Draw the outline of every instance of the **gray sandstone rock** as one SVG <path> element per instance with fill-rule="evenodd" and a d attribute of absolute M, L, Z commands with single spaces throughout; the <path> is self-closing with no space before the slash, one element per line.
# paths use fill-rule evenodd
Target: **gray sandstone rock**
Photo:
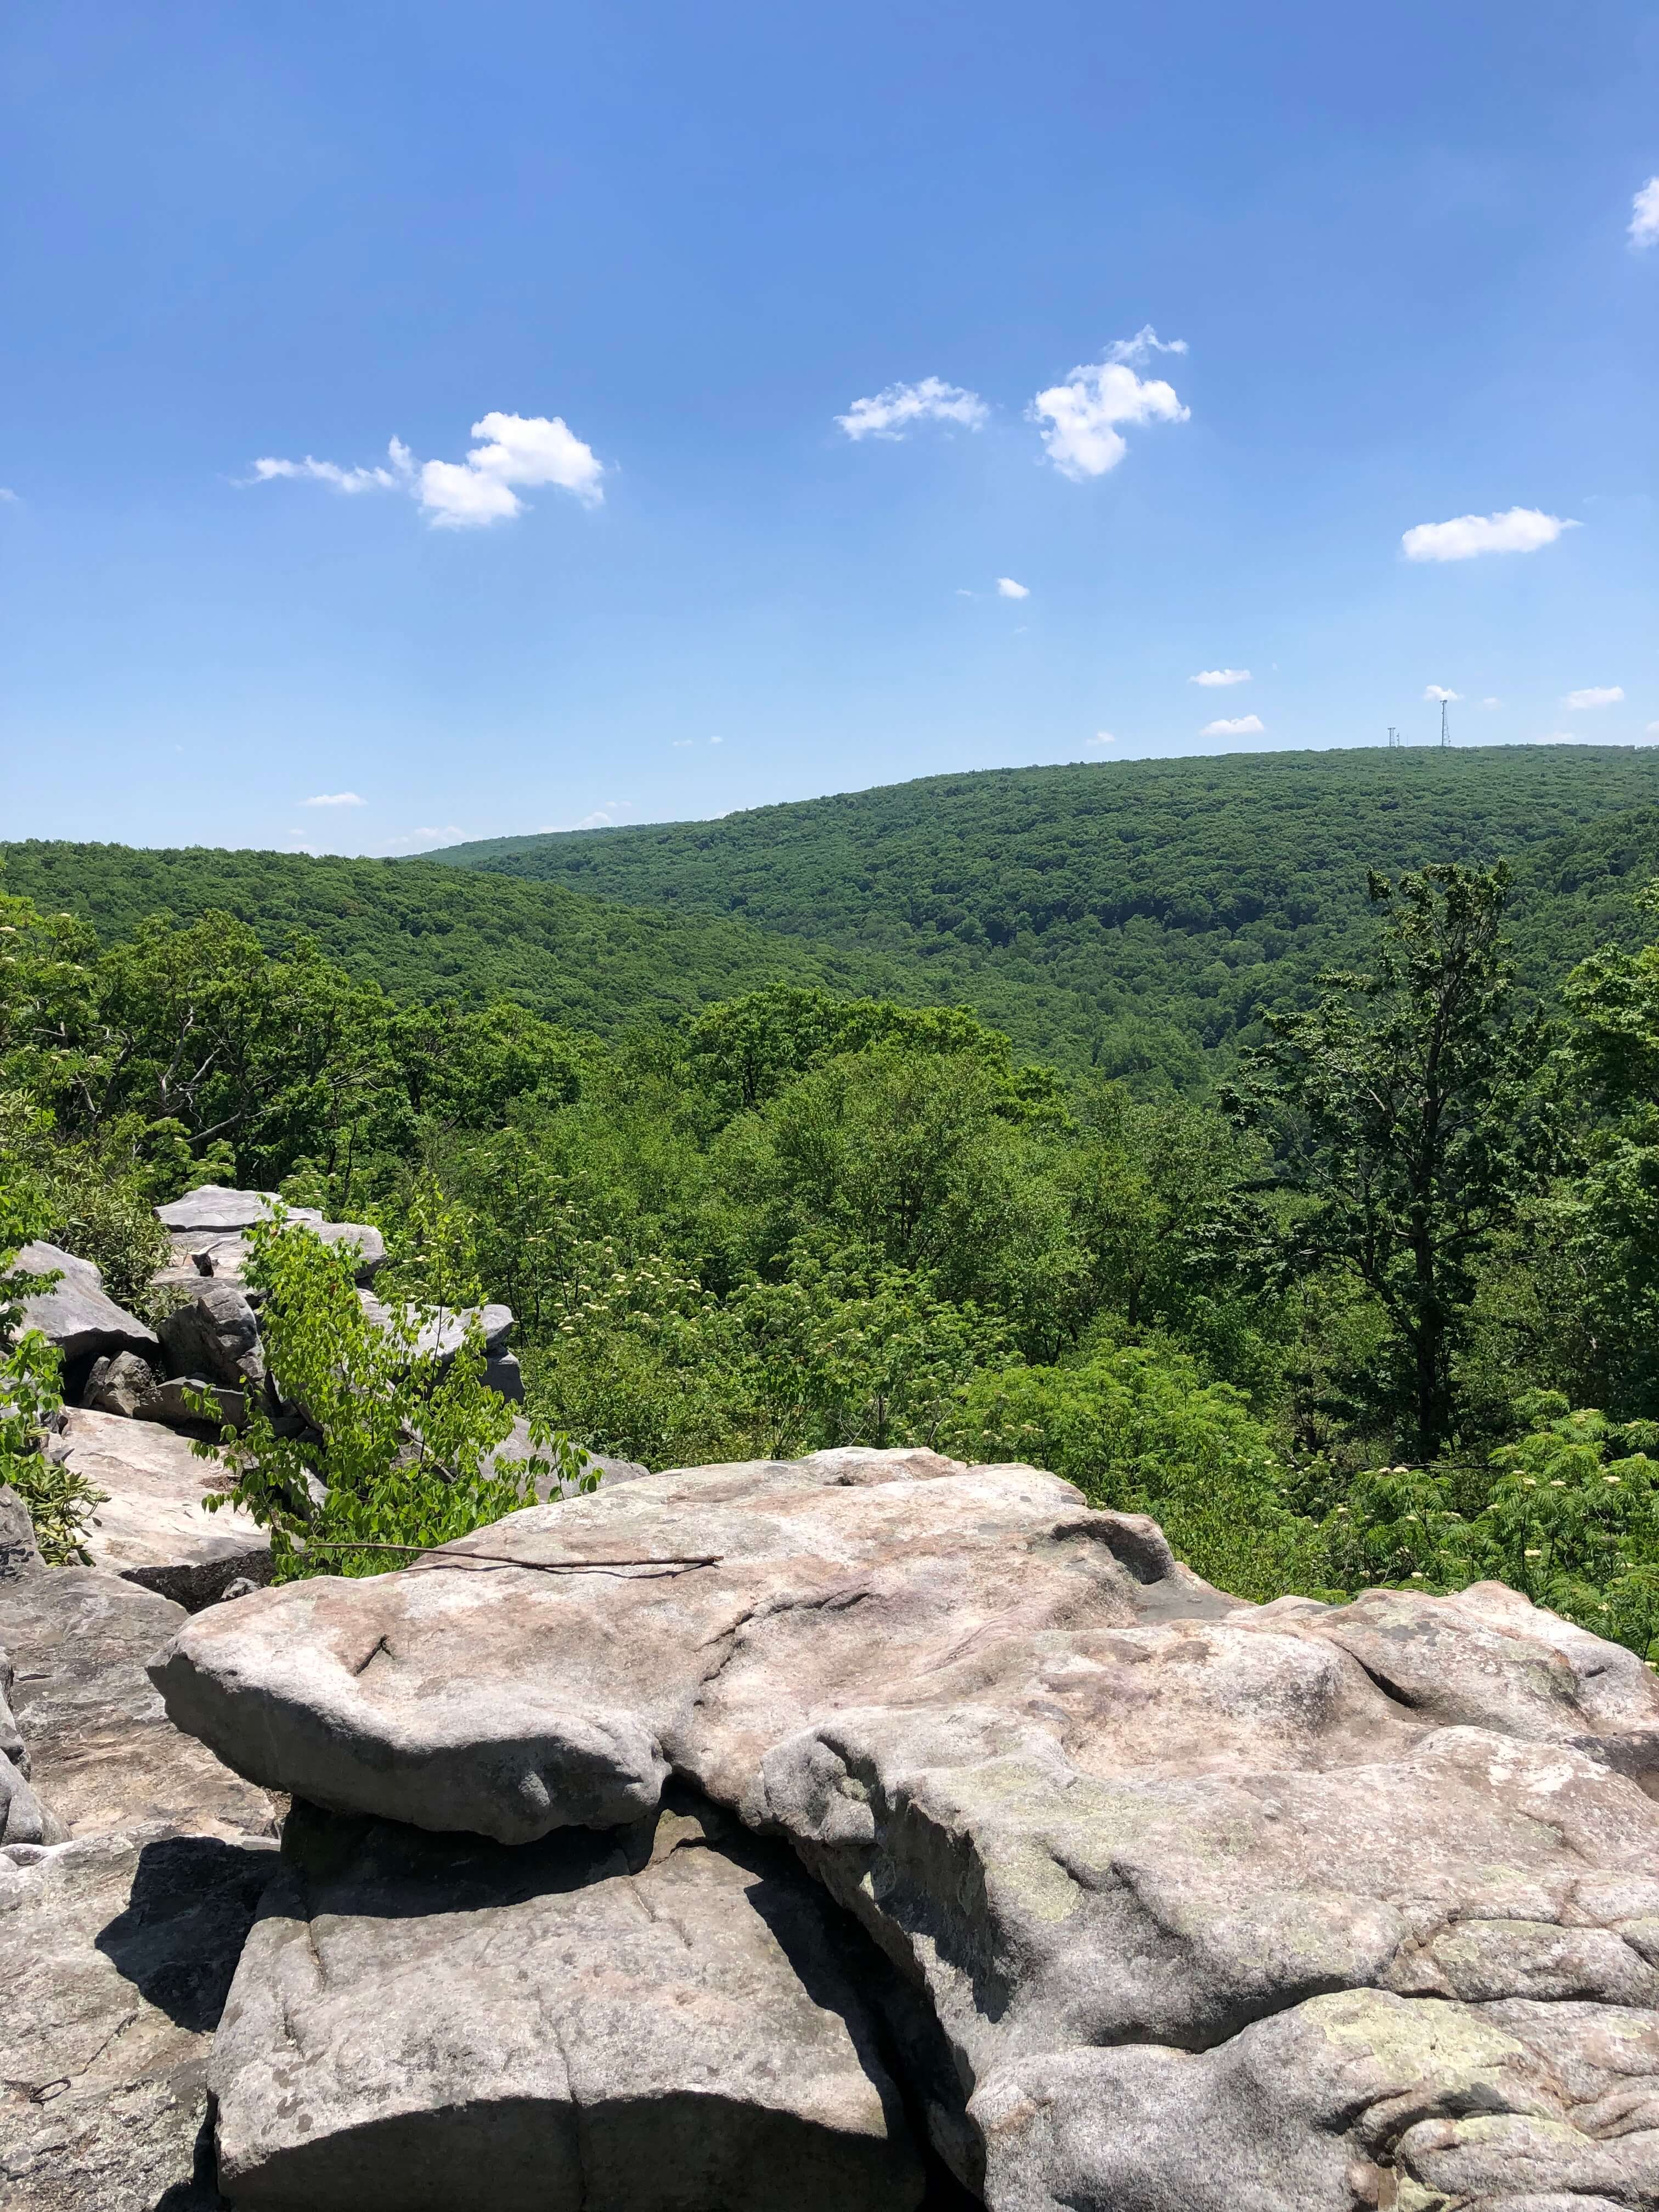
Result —
<path fill-rule="evenodd" d="M 270 1798 L 231 1773 L 204 1747 L 172 1726 L 146 1673 L 146 1662 L 185 1621 L 184 1609 L 157 1594 L 97 1568 L 47 1568 L 0 1583 L 0 1640 L 16 1672 L 9 1700 L 31 1758 L 31 1782 L 78 1838 L 141 1827 L 192 1831 L 234 1839 L 269 1831 L 273 1817 Z"/>
<path fill-rule="evenodd" d="M 793 1848 L 932 2008 L 952 2052 L 955 2083 L 927 2094 L 934 2142 L 997 2212 L 1602 2212 L 1659 2207 L 1659 1682 L 1628 1655 L 1490 1585 L 1446 1599 L 1378 1591 L 1351 1606 L 1238 1607 L 1177 1566 L 1152 1522 L 1088 1510 L 1066 1484 L 1029 1468 L 956 1469 L 930 1455 L 850 1454 L 653 1475 L 512 1516 L 402 1574 L 269 1591 L 188 1624 L 154 1668 L 175 1716 L 252 1776 L 348 1808 L 524 1842 L 567 1825 L 621 1826 L 649 1812 L 671 1771 Z M 607 1562 L 699 1553 L 718 1563 L 675 1572 Z"/>
<path fill-rule="evenodd" d="M 639 1818 L 654 1805 L 671 1765 L 725 1803 L 757 1804 L 762 1756 L 825 1706 L 866 1704 L 1013 1619 L 1030 1632 L 1081 1623 L 1133 1625 L 1139 1583 L 1115 1557 L 1114 1543 L 1139 1546 L 1146 1523 L 1091 1511 L 1070 1486 L 1029 1468 L 979 1470 L 945 1480 L 848 1486 L 844 1462 L 714 1467 L 645 1477 L 509 1516 L 405 1573 L 355 1582 L 317 1577 L 202 1617 L 158 1661 L 154 1673 L 174 1718 L 250 1776 L 325 1806 L 526 1842 L 562 1825 L 611 1825 Z M 612 1565 L 618 1559 L 715 1553 L 718 1564 L 665 1573 Z M 588 1572 L 540 1572 L 535 1563 L 590 1559 Z M 505 1552 L 526 1563 L 518 1570 L 492 1563 Z"/>
<path fill-rule="evenodd" d="M 69 1842 L 33 1845 L 10 1834 L 0 1850 L 0 2197 L 8 2212 L 209 2212 L 222 2204 L 214 2178 L 206 2091 L 208 2045 L 258 1895 L 275 1865 L 274 1806 L 168 1724 L 143 1672 L 143 1657 L 184 1619 L 179 1607 L 116 1577 L 92 1570 L 35 1568 L 0 1582 L 0 1636 L 16 1666 L 11 1697 L 39 1787 L 78 1831 Z"/>
<path fill-rule="evenodd" d="M 82 1408 L 70 1408 L 47 1449 L 53 1460 L 87 1477 L 105 1496 L 87 1522 L 83 1545 L 94 1566 L 110 1569 L 193 1610 L 213 1602 L 227 1583 L 240 1576 L 266 1581 L 270 1570 L 269 1536 L 243 1509 L 225 1506 L 210 1513 L 201 1501 L 215 1486 L 220 1462 L 196 1457 L 188 1441 L 167 1428 Z"/>
<path fill-rule="evenodd" d="M 515 1321 L 510 1306 L 494 1302 L 430 1318 L 415 1334 L 412 1348 L 419 1355 L 451 1358 L 463 1344 L 467 1328 L 476 1322 L 482 1332 L 485 1353 L 492 1360 L 504 1354 Z M 368 1316 L 383 1329 L 391 1328 L 395 1310 L 364 1291 L 359 1291 L 360 1301 Z M 405 1306 L 402 1311 L 412 1317 L 412 1310 Z"/>
<path fill-rule="evenodd" d="M 84 1408 L 130 1419 L 143 1417 L 160 1403 L 155 1374 L 149 1363 L 133 1352 L 121 1352 L 95 1360 L 82 1394 L 81 1403 Z"/>
<path fill-rule="evenodd" d="M 239 1189 L 204 1184 L 177 1200 L 155 1207 L 156 1218 L 172 1237 L 234 1234 L 268 1218 L 276 1207 L 283 1203 L 275 1193 Z M 294 1206 L 286 1209 L 291 1219 L 314 1226 L 324 1218 L 319 1210 Z"/>
<path fill-rule="evenodd" d="M 188 1299 L 164 1318 L 159 1330 L 171 1377 L 198 1377 L 246 1393 L 264 1383 L 265 1369 L 257 1320 L 249 1301 L 234 1282 L 204 1279 Z"/>
<path fill-rule="evenodd" d="M 76 1839 L 17 1859 L 0 1850 L 0 2192 L 6 2212 L 219 2212 L 206 2080 L 211 2039 L 258 1899 L 276 1864 L 274 1841 L 243 1837 L 234 1841 L 139 1826 Z"/>
<path fill-rule="evenodd" d="M 44 1569 L 28 1511 L 22 1498 L 9 1485 L 0 1485 L 0 1583 Z"/>
<path fill-rule="evenodd" d="M 153 1397 L 140 1409 L 138 1417 L 215 1441 L 225 1425 L 239 1431 L 246 1426 L 249 1417 L 248 1394 L 203 1376 L 167 1377 L 156 1386 Z M 205 1414 L 200 1408 L 203 1401 L 210 1401 L 217 1412 Z"/>
<path fill-rule="evenodd" d="M 521 1402 L 525 1397 L 521 1368 L 516 1355 L 507 1352 L 487 1359 L 483 1379 L 485 1386 L 509 1402 Z"/>
<path fill-rule="evenodd" d="M 155 1360 L 159 1355 L 158 1338 L 146 1324 L 118 1305 L 106 1294 L 98 1267 L 46 1243 L 33 1242 L 21 1248 L 15 1263 L 21 1271 L 33 1274 L 58 1273 L 58 1282 L 22 1302 L 21 1328 L 38 1330 L 61 1351 L 72 1389 L 79 1387 L 81 1370 L 96 1358 L 127 1351 Z"/>
<path fill-rule="evenodd" d="M 235 1978 L 212 2057 L 222 2184 L 241 2212 L 520 2212 L 579 2205 L 586 2212 L 775 2212 L 787 2205 L 860 2212 L 908 2212 L 921 2197 L 922 2168 L 879 2048 L 881 2032 L 865 1986 L 882 1971 L 785 1854 L 686 1802 L 605 1837 L 578 1832 L 517 1850 L 295 1810 L 283 1842 L 283 1874 L 266 1893 Z"/>
<path fill-rule="evenodd" d="M 240 1286 L 247 1253 L 245 1231 L 268 1217 L 279 1201 L 276 1194 L 205 1186 L 156 1211 L 173 1245 L 172 1261 L 154 1279 L 157 1287 L 191 1290 L 205 1279 L 221 1279 Z M 326 1222 L 317 1209 L 289 1206 L 288 1217 L 328 1243 L 353 1247 L 356 1255 L 356 1280 L 368 1284 L 386 1260 L 382 1233 L 370 1224 Z"/>

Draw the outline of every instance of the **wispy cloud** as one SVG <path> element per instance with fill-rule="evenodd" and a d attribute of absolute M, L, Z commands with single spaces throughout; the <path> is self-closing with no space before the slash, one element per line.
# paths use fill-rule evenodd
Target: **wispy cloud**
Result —
<path fill-rule="evenodd" d="M 308 455 L 300 461 L 267 457 L 254 460 L 252 483 L 286 479 L 308 479 L 321 482 L 344 494 L 354 495 L 368 490 L 396 489 L 399 479 L 384 466 L 345 468 L 329 461 L 319 461 Z"/>
<path fill-rule="evenodd" d="M 524 512 L 520 489 L 551 485 L 592 506 L 602 502 L 605 465 L 561 417 L 524 416 L 492 410 L 472 425 L 471 435 L 483 441 L 469 451 L 464 461 L 418 460 L 396 435 L 388 442 L 389 465 L 346 467 L 307 455 L 299 461 L 267 456 L 255 460 L 250 483 L 299 478 L 319 482 L 345 495 L 403 489 L 414 496 L 434 527 L 458 528 L 486 526 Z"/>
<path fill-rule="evenodd" d="M 1103 747 L 1116 743 L 1115 734 L 1108 731 L 1097 731 L 1093 736 L 1085 741 L 1091 747 Z"/>
<path fill-rule="evenodd" d="M 1206 737 L 1263 734 L 1266 726 L 1257 714 L 1252 714 L 1237 718 L 1215 720 L 1205 726 L 1200 734 Z"/>
<path fill-rule="evenodd" d="M 21 503 L 20 496 L 14 489 L 0 485 L 0 503 Z"/>
<path fill-rule="evenodd" d="M 364 805 L 368 802 L 355 792 L 347 791 L 331 794 L 319 794 L 307 798 L 301 803 L 308 807 L 354 807 Z"/>
<path fill-rule="evenodd" d="M 1649 247 L 1659 242 L 1659 173 L 1649 179 L 1634 196 L 1628 234 L 1632 245 L 1638 249 Z"/>
<path fill-rule="evenodd" d="M 1480 705 L 1482 709 L 1488 710 L 1498 708 L 1502 704 L 1502 701 L 1495 696 L 1488 696 L 1481 699 Z"/>
<path fill-rule="evenodd" d="M 1422 696 L 1425 701 L 1435 702 L 1452 702 L 1459 701 L 1462 696 L 1450 688 L 1434 684 L 1429 684 L 1425 686 Z"/>
<path fill-rule="evenodd" d="M 1413 562 L 1449 562 L 1492 553 L 1534 551 L 1556 541 L 1564 531 L 1582 526 L 1536 510 L 1516 507 L 1489 516 L 1468 514 L 1443 522 L 1419 525 L 1403 532 L 1401 543 L 1406 557 Z"/>
<path fill-rule="evenodd" d="M 1009 577 L 1005 576 L 996 579 L 997 593 L 1004 599 L 1018 601 L 1027 599 L 1030 595 L 1029 587 Z"/>
<path fill-rule="evenodd" d="M 978 394 L 930 375 L 915 383 L 894 383 L 873 396 L 854 400 L 848 412 L 834 419 L 848 437 L 855 441 L 872 436 L 888 441 L 901 441 L 916 423 L 932 422 L 950 423 L 976 431 L 989 419 L 990 409 Z"/>
<path fill-rule="evenodd" d="M 1621 686 L 1586 686 L 1564 696 L 1562 703 L 1571 713 L 1606 708 L 1625 702 L 1626 695 Z"/>
<path fill-rule="evenodd" d="M 1224 668 L 1200 671 L 1188 680 L 1191 683 L 1203 688 L 1225 688 L 1253 680 L 1249 669 Z"/>
<path fill-rule="evenodd" d="M 726 742 L 722 735 L 714 735 L 709 738 L 708 742 L 712 745 L 718 745 Z"/>
<path fill-rule="evenodd" d="M 1056 469 L 1076 482 L 1097 477 L 1118 466 L 1128 447 L 1119 426 L 1188 420 L 1190 413 L 1166 380 L 1138 376 L 1133 364 L 1147 361 L 1152 352 L 1185 353 L 1185 341 L 1160 342 L 1149 325 L 1132 338 L 1114 343 L 1101 362 L 1074 367 L 1062 382 L 1039 392 L 1031 402 L 1027 417 L 1041 425 L 1043 447 Z"/>

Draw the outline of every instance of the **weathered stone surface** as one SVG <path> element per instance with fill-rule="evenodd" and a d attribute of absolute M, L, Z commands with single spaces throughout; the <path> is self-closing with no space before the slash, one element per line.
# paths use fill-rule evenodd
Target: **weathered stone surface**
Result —
<path fill-rule="evenodd" d="M 20 1495 L 9 1485 L 0 1485 L 0 1583 L 13 1579 L 23 1574 L 45 1570 L 27 1506 Z"/>
<path fill-rule="evenodd" d="M 483 1379 L 485 1386 L 509 1402 L 521 1402 L 525 1397 L 521 1367 L 518 1358 L 509 1352 L 491 1356 L 487 1361 Z"/>
<path fill-rule="evenodd" d="M 252 1390 L 264 1382 L 265 1369 L 257 1320 L 250 1303 L 234 1282 L 204 1279 L 185 1303 L 166 1316 L 159 1330 L 170 1376 L 201 1378 L 239 1390 Z"/>
<path fill-rule="evenodd" d="M 1139 1553 L 1152 1525 L 1090 1511 L 1071 1486 L 1030 1469 L 981 1470 L 939 1480 L 891 1480 L 859 1487 L 839 1456 L 823 1465 L 760 1462 L 648 1476 L 507 1517 L 406 1573 L 357 1582 L 319 1577 L 202 1616 L 155 1669 L 173 1716 L 252 1777 L 330 1807 L 526 1842 L 562 1825 L 608 1825 L 638 1818 L 655 1803 L 671 1764 L 725 1802 L 746 1804 L 759 1788 L 759 1759 L 820 1709 L 870 1703 L 964 1639 L 1090 1621 L 1127 1626 L 1138 1619 L 1136 1577 L 1115 1557 L 1114 1544 Z M 616 1559 L 712 1554 L 718 1564 L 667 1574 L 610 1565 Z M 592 1559 L 592 1572 L 541 1573 L 533 1563 Z M 471 1559 L 474 1552 L 526 1561 L 517 1568 Z"/>
<path fill-rule="evenodd" d="M 859 1453 L 655 1475 L 513 1516 L 398 1576 L 265 1592 L 190 1623 L 155 1669 L 174 1713 L 255 1777 L 346 1807 L 523 1841 L 568 1824 L 621 1825 L 648 1811 L 671 1771 L 793 1847 L 927 2000 L 954 2052 L 957 2097 L 935 2096 L 929 2117 L 939 2146 L 997 2211 L 1346 2212 L 1364 2203 L 1517 2212 L 1588 2212 L 1659 2204 L 1659 2158 L 1646 2141 L 1659 1981 L 1659 1685 L 1634 1657 L 1487 1585 L 1449 1600 L 1380 1591 L 1350 1606 L 1237 1607 L 1177 1567 L 1150 1522 L 1089 1511 L 1067 1486 L 1038 1472 Z M 718 1562 L 675 1573 L 604 1562 L 696 1553 Z"/>
<path fill-rule="evenodd" d="M 41 1568 L 0 1584 L 0 1641 L 16 1669 L 9 1701 L 31 1757 L 31 1782 L 78 1837 L 145 1827 L 193 1831 L 233 1839 L 268 1831 L 274 1815 L 270 1797 L 230 1772 L 199 1743 L 173 1728 L 146 1674 L 146 1662 L 185 1621 L 184 1609 L 158 1595 L 100 1569 Z"/>
<path fill-rule="evenodd" d="M 206 2212 L 222 2204 L 214 2179 L 206 2093 L 208 2045 L 258 1894 L 274 1866 L 274 1806 L 168 1724 L 143 1672 L 143 1658 L 184 1620 L 179 1607 L 100 1571 L 35 1566 L 0 1581 L 0 1636 L 17 1668 L 11 1696 L 39 1789 L 73 1821 L 73 1839 L 42 1849 L 11 1838 L 0 1853 L 0 2197 L 8 2212 Z"/>
<path fill-rule="evenodd" d="M 155 1277 L 156 1286 L 191 1290 L 206 1278 L 241 1285 L 247 1255 L 246 1230 L 268 1217 L 279 1201 L 276 1194 L 204 1185 L 178 1201 L 155 1210 L 173 1246 L 171 1262 Z M 370 1224 L 327 1222 L 317 1209 L 288 1206 L 287 1216 L 328 1243 L 352 1247 L 356 1254 L 356 1280 L 367 1285 L 385 1261 L 386 1249 L 382 1234 Z"/>
<path fill-rule="evenodd" d="M 468 1327 L 476 1322 L 482 1330 L 485 1355 L 493 1359 L 504 1353 L 515 1320 L 510 1306 L 493 1303 L 431 1318 L 422 1326 L 414 1336 L 412 1350 L 421 1355 L 450 1358 L 461 1348 Z M 358 1293 L 365 1313 L 382 1329 L 391 1328 L 395 1310 L 364 1291 Z"/>
<path fill-rule="evenodd" d="M 157 1384 L 154 1395 L 141 1408 L 137 1417 L 216 1442 L 220 1431 L 226 1424 L 239 1431 L 246 1425 L 249 1416 L 247 1394 L 202 1376 L 168 1377 Z M 199 1400 L 210 1400 L 217 1413 L 205 1416 L 198 1408 Z"/>
<path fill-rule="evenodd" d="M 0 1856 L 0 2199 L 8 2212 L 216 2212 L 223 2204 L 215 2178 L 206 2082 L 210 2040 L 258 1897 L 276 1863 L 274 1841 L 244 1838 L 233 1841 L 141 1827 L 75 1839 L 52 1850 Z"/>
<path fill-rule="evenodd" d="M 0 1756 L 0 1848 L 21 1844 L 47 1844 L 64 1841 L 69 1832 L 61 1820 L 34 1791 L 22 1767 Z"/>
<path fill-rule="evenodd" d="M 51 1457 L 82 1474 L 106 1496 L 87 1522 L 83 1545 L 94 1567 L 108 1568 L 193 1610 L 212 1602 L 227 1583 L 239 1577 L 267 1579 L 270 1562 L 269 1537 L 243 1509 L 227 1506 L 210 1513 L 201 1501 L 216 1485 L 216 1462 L 198 1458 L 185 1438 L 164 1427 L 81 1408 L 70 1408 L 48 1448 Z"/>
<path fill-rule="evenodd" d="M 283 1203 L 274 1193 L 204 1184 L 177 1200 L 155 1207 L 156 1217 L 171 1237 L 233 1234 L 270 1218 L 274 1209 Z M 286 1209 L 291 1219 L 315 1226 L 323 1218 L 318 1209 L 294 1206 Z"/>
<path fill-rule="evenodd" d="M 691 1800 L 606 1837 L 577 1832 L 521 1849 L 427 1836 L 381 1823 L 341 1822 L 297 1810 L 283 1843 L 284 1873 L 266 1893 L 231 1991 L 212 2058 L 222 2186 L 248 2212 L 522 2212 L 565 2206 L 600 2212 L 770 2212 L 787 2205 L 898 2212 L 919 2203 L 923 2177 L 865 1987 L 882 1969 L 789 1859 Z"/>
<path fill-rule="evenodd" d="M 149 1362 L 135 1353 L 121 1352 L 95 1360 L 82 1394 L 82 1405 L 88 1409 L 131 1419 L 152 1413 L 160 1402 L 156 1377 Z"/>
<path fill-rule="evenodd" d="M 154 1359 L 160 1354 L 157 1336 L 146 1324 L 116 1304 L 103 1290 L 100 1271 L 94 1264 L 44 1243 L 33 1242 L 21 1248 L 14 1264 L 21 1271 L 33 1274 L 58 1273 L 58 1283 L 22 1302 L 21 1328 L 38 1330 L 61 1350 L 67 1370 L 76 1370 L 100 1357 L 128 1351 Z"/>

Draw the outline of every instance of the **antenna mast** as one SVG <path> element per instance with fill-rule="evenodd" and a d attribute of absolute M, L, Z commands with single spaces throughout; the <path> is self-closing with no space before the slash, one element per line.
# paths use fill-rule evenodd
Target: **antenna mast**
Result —
<path fill-rule="evenodd" d="M 1449 727 L 1449 702 L 1443 698 L 1441 702 L 1441 719 L 1440 745 L 1442 749 L 1449 749 L 1450 744 Z"/>
<path fill-rule="evenodd" d="M 1388 726 L 1388 749 L 1398 749 L 1400 742 L 1397 728 L 1394 726 Z"/>

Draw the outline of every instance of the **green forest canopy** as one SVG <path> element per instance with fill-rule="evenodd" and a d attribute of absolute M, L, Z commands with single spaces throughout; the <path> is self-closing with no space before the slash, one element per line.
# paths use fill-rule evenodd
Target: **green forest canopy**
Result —
<path fill-rule="evenodd" d="M 481 1006 L 504 997 L 579 1031 L 605 1036 L 782 981 L 918 1004 L 965 1003 L 1043 1060 L 1192 1089 L 1258 1036 L 1264 1006 L 1310 1004 L 1320 969 L 1352 956 L 1364 935 L 1364 870 L 1509 857 L 1517 878 L 1509 916 L 1523 983 L 1547 996 L 1565 969 L 1601 941 L 1635 942 L 1628 890 L 1659 866 L 1659 763 L 1644 750 L 1553 747 L 1271 755 L 1017 770 L 939 779 L 687 824 L 496 841 L 419 860 L 373 860 L 204 849 L 164 851 L 33 841 L 0 846 L 0 884 L 91 922 L 106 941 L 127 938 L 147 915 L 230 911 L 277 951 L 303 931 L 353 975 L 406 999 Z"/>
<path fill-rule="evenodd" d="M 1646 873 L 1659 850 L 1659 755 L 1645 748 L 1557 746 L 1281 753 L 1012 769 L 944 777 L 747 811 L 710 821 L 500 839 L 450 848 L 434 857 L 453 866 L 557 883 L 619 901 L 731 918 L 901 963 L 913 996 L 968 1002 L 1031 1051 L 1128 1075 L 1155 1070 L 1195 1080 L 1206 1050 L 1227 1056 L 1268 1004 L 1309 1000 L 1316 973 L 1364 939 L 1365 869 L 1400 870 L 1437 860 L 1516 862 L 1518 888 L 1511 917 L 1524 979 L 1544 989 L 1567 959 L 1630 924 L 1616 892 L 1627 872 Z"/>

